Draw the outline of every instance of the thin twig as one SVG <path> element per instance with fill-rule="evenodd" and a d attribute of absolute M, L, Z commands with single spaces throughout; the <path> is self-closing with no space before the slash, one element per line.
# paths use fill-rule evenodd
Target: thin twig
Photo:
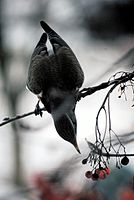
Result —
<path fill-rule="evenodd" d="M 100 153 L 102 154 L 100 154 L 96 152 L 93 152 L 96 154 L 107 157 L 125 157 L 125 156 L 129 157 L 134 156 L 133 152 L 132 154 L 124 154 L 126 153 L 122 154 L 115 154 L 107 153 L 109 154 L 102 152 Z"/>
<path fill-rule="evenodd" d="M 124 154 L 119 154 L 115 153 L 117 154 L 111 153 L 107 153 L 103 152 L 100 148 L 97 148 L 94 144 L 90 142 L 86 139 L 86 141 L 88 145 L 91 150 L 90 154 L 95 154 L 100 156 L 109 157 L 121 157 L 128 156 L 129 157 L 134 156 L 134 153 L 129 154 L 123 153 Z"/>
<path fill-rule="evenodd" d="M 1 124 L 0 122 L 0 126 L 6 125 L 7 124 L 11 122 L 13 122 L 19 119 L 21 119 L 28 116 L 35 114 L 35 110 L 31 112 L 30 112 L 20 115 L 14 116 L 16 117 L 9 118 L 5 118 L 3 122 Z M 40 108 L 40 111 L 45 111 L 45 110 L 44 106 L 43 108 Z"/>
<path fill-rule="evenodd" d="M 113 153 L 105 153 L 103 152 L 99 149 L 96 150 L 96 149 L 92 151 L 93 153 L 101 156 L 108 157 L 124 157 L 125 156 L 129 157 L 134 156 L 134 153 L 129 154 L 123 153 L 124 154 L 119 154 L 115 153 L 117 154 Z"/>

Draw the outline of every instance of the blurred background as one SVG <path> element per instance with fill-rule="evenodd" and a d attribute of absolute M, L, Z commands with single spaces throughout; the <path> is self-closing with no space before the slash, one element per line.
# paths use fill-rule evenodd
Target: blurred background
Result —
<path fill-rule="evenodd" d="M 133 0 L 43 0 L 15 0 L 11 1 L 7 0 L 0 0 L 0 111 L 0 118 L 1 122 L 6 117 L 10 117 L 29 112 L 34 110 L 38 98 L 25 88 L 27 79 L 27 73 L 31 55 L 43 31 L 39 25 L 40 20 L 46 21 L 55 31 L 61 35 L 74 51 L 84 71 L 85 77 L 83 88 L 95 85 L 106 81 L 114 74 L 118 71 L 133 71 L 134 57 L 134 28 L 133 24 L 134 14 L 134 4 Z M 39 182 L 48 180 L 58 193 L 66 195 L 66 199 L 106 199 L 110 200 L 123 199 L 122 191 L 134 195 L 132 191 L 128 192 L 133 187 L 133 156 L 130 160 L 130 164 L 126 167 L 120 170 L 114 167 L 116 163 L 115 159 L 111 160 L 112 173 L 106 180 L 95 182 L 86 179 L 84 175 L 85 171 L 90 169 L 90 165 L 82 166 L 81 162 L 87 155 L 89 151 L 85 138 L 94 143 L 95 135 L 95 121 L 97 112 L 102 103 L 107 91 L 107 89 L 96 93 L 83 99 L 77 104 L 76 111 L 78 126 L 78 142 L 82 154 L 78 155 L 73 146 L 61 139 L 56 132 L 51 117 L 48 113 L 44 112 L 42 117 L 32 115 L 4 126 L 0 127 L 0 199 L 41 199 L 36 193 L 31 195 L 32 191 L 27 192 L 24 188 L 30 188 L 34 185 L 39 186 Z M 126 146 L 127 153 L 134 153 L 133 144 L 134 139 L 133 132 L 134 123 L 133 119 L 134 115 L 132 98 L 133 96 L 132 91 L 128 89 L 126 102 L 124 95 L 120 100 L 118 90 L 112 95 L 111 100 L 112 127 L 118 135 L 125 135 L 122 141 Z M 70 192 L 78 194 L 74 197 L 69 196 Z M 42 197 L 42 199 L 49 199 L 46 197 Z M 56 199 L 55 196 L 50 199 Z M 102 118 L 102 124 L 104 123 Z"/>

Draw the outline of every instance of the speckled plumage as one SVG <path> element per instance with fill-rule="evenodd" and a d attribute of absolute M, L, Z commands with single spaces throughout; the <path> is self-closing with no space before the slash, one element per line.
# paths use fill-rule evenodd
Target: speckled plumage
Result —
<path fill-rule="evenodd" d="M 41 25 L 44 30 L 47 33 L 43 33 L 40 40 L 35 48 L 31 58 L 31 61 L 28 73 L 28 77 L 27 86 L 33 93 L 37 95 L 41 93 L 42 94 L 41 99 L 42 102 L 46 108 L 46 109 L 52 116 L 54 121 L 55 127 L 60 136 L 67 141 L 73 144 L 78 152 L 79 150 L 76 140 L 77 124 L 75 115 L 76 97 L 79 89 L 82 85 L 84 80 L 84 75 L 80 65 L 76 57 L 71 49 L 63 39 L 43 21 L 41 21 Z M 46 46 L 47 36 L 53 48 L 53 54 L 49 56 Z"/>

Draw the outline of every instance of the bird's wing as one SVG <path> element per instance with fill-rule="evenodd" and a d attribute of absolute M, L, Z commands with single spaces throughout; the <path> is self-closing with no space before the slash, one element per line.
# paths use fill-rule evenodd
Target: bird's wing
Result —
<path fill-rule="evenodd" d="M 40 94 L 42 91 L 44 86 L 44 82 L 45 78 L 44 78 L 49 72 L 50 61 L 48 55 L 46 44 L 47 38 L 47 34 L 45 33 L 43 33 L 38 43 L 35 48 L 31 58 L 30 67 L 29 65 L 28 75 L 27 86 L 29 90 L 36 94 Z"/>
<path fill-rule="evenodd" d="M 46 32 L 52 45 L 57 61 L 58 64 L 61 70 L 61 78 L 63 82 L 64 87 L 67 89 L 73 90 L 74 89 L 79 88 L 82 86 L 84 79 L 84 74 L 82 69 L 75 55 L 67 43 L 48 25 L 43 21 L 40 22 L 42 27 Z"/>
<path fill-rule="evenodd" d="M 47 34 L 45 33 L 43 33 L 40 39 L 35 48 L 31 57 L 31 60 L 35 58 L 35 56 L 40 55 L 48 55 L 46 44 L 47 40 Z"/>

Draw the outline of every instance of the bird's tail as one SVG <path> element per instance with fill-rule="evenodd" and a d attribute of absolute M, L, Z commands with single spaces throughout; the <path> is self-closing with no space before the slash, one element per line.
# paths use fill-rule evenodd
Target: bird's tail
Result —
<path fill-rule="evenodd" d="M 41 26 L 45 31 L 48 35 L 50 41 L 52 45 L 57 44 L 61 46 L 65 46 L 69 48 L 70 48 L 66 42 L 51 28 L 46 22 L 42 21 L 40 21 Z"/>
<path fill-rule="evenodd" d="M 36 47 L 40 46 L 44 46 L 44 43 L 46 46 L 47 38 L 47 34 L 45 33 L 43 33 L 39 41 L 36 46 Z"/>
<path fill-rule="evenodd" d="M 38 55 L 42 53 L 42 51 L 44 55 L 48 55 L 46 43 L 47 41 L 47 34 L 45 33 L 43 33 L 39 41 L 36 46 L 32 55 L 32 59 L 33 58 Z"/>

